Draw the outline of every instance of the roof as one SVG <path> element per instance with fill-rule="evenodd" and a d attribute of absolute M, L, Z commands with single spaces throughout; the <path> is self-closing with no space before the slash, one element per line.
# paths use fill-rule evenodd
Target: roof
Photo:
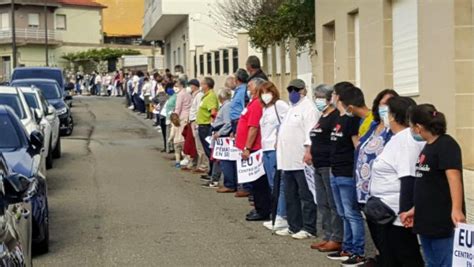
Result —
<path fill-rule="evenodd" d="M 57 0 L 58 2 L 59 3 L 65 5 L 77 6 L 81 6 L 97 8 L 106 8 L 106 6 L 98 3 L 92 0 Z"/>
<path fill-rule="evenodd" d="M 13 70 L 16 70 L 45 70 L 57 70 L 62 71 L 62 69 L 61 68 L 53 67 L 18 67 Z"/>
<path fill-rule="evenodd" d="M 4 86 L 0 86 L 0 93 L 7 94 L 18 94 L 18 91 L 16 87 Z"/>
<path fill-rule="evenodd" d="M 41 83 L 53 83 L 59 85 L 56 80 L 52 79 L 38 78 L 31 78 L 27 79 L 17 79 L 11 82 L 12 85 L 15 85 L 17 83 L 36 83 L 34 82 Z"/>

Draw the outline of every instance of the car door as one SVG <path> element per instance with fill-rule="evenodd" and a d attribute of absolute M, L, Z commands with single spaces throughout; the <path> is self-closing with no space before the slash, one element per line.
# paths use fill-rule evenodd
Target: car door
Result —
<path fill-rule="evenodd" d="M 56 112 L 51 112 L 53 113 L 48 114 L 48 111 L 50 106 L 47 101 L 42 94 L 41 91 L 38 90 L 40 104 L 43 110 L 45 115 L 44 115 L 51 127 L 52 135 L 52 150 L 56 147 L 59 136 L 60 124 L 60 122 Z"/>

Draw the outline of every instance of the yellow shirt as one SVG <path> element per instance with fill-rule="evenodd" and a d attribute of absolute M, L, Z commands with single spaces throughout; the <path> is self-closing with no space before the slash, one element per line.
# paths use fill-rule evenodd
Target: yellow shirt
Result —
<path fill-rule="evenodd" d="M 369 111 L 369 113 L 363 120 L 359 127 L 359 137 L 361 137 L 365 135 L 368 131 L 369 130 L 374 118 L 373 119 L 373 115 L 372 111 Z"/>

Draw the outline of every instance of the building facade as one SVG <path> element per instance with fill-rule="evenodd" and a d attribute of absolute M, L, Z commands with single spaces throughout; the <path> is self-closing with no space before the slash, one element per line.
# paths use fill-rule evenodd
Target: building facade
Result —
<path fill-rule="evenodd" d="M 351 81 L 361 87 L 366 95 L 366 100 L 371 100 L 380 91 L 385 88 L 392 88 L 402 95 L 413 97 L 419 103 L 432 103 L 447 116 L 449 133 L 456 137 L 463 149 L 464 164 L 468 167 L 474 167 L 474 4 L 473 0 L 432 1 L 410 0 L 316 0 L 316 64 L 314 70 L 317 83 L 333 83 L 346 80 Z"/>

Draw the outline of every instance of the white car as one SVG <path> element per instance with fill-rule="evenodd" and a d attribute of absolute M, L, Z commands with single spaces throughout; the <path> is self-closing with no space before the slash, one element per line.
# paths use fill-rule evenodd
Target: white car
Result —
<path fill-rule="evenodd" d="M 36 117 L 41 118 L 40 127 L 44 136 L 45 145 L 46 161 L 46 168 L 53 168 L 53 158 L 59 158 L 61 155 L 60 130 L 60 122 L 55 110 L 53 106 L 49 105 L 42 93 L 40 89 L 33 86 L 31 87 L 20 87 L 19 89 L 22 91 L 29 106 L 31 108 L 35 111 Z"/>

